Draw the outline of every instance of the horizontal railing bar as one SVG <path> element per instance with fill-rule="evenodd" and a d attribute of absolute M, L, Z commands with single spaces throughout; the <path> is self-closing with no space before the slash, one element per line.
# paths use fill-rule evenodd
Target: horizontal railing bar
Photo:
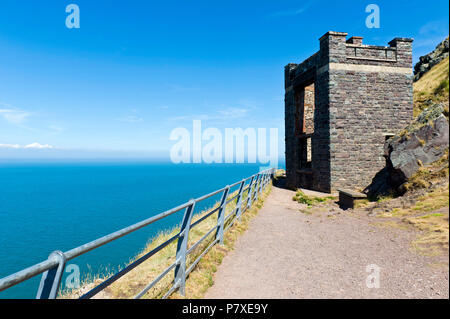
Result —
<path fill-rule="evenodd" d="M 217 230 L 218 226 L 217 225 L 212 228 L 200 239 L 187 250 L 186 255 L 190 254 L 190 253 L 198 247 L 202 241 L 206 238 L 215 230 Z"/>
<path fill-rule="evenodd" d="M 116 281 L 130 271 L 158 252 L 167 246 L 172 242 L 180 236 L 177 234 L 152 250 L 141 257 L 127 266 L 92 289 L 80 297 L 79 299 L 88 299 L 95 295 L 99 292 L 107 287 Z"/>
<path fill-rule="evenodd" d="M 230 188 L 235 186 L 243 182 L 245 182 L 250 179 L 257 175 L 258 174 L 255 174 L 251 176 L 239 181 L 234 183 L 228 186 L 230 187 Z"/>
<path fill-rule="evenodd" d="M 231 196 L 227 202 L 227 204 L 237 197 L 240 194 L 237 191 L 239 190 L 234 191 L 236 192 L 232 197 Z M 240 195 L 243 195 L 245 191 L 246 192 L 248 190 L 250 185 L 248 185 L 242 189 L 242 194 Z"/>
<path fill-rule="evenodd" d="M 112 241 L 130 233 L 140 229 L 159 220 L 163 218 L 171 215 L 189 206 L 190 202 L 186 203 L 162 213 L 140 222 L 108 235 L 76 248 L 64 253 L 67 260 L 69 260 Z"/>
<path fill-rule="evenodd" d="M 230 220 L 232 221 L 226 226 L 228 227 L 225 227 L 224 232 L 225 232 L 233 225 L 235 220 L 237 219 L 235 218 Z"/>
<path fill-rule="evenodd" d="M 236 214 L 236 209 L 234 209 L 230 212 L 232 213 L 230 213 L 226 216 L 225 217 L 225 222 L 227 222 L 227 220 L 231 215 Z"/>
<path fill-rule="evenodd" d="M 233 201 L 239 194 L 238 193 L 236 194 L 227 200 L 226 203 L 227 204 Z"/>
<path fill-rule="evenodd" d="M 190 274 L 190 273 L 194 268 L 200 260 L 211 248 L 212 247 L 216 244 L 219 239 L 216 239 L 212 241 L 212 242 L 202 253 L 192 264 L 187 270 L 186 272 L 186 276 Z"/>
<path fill-rule="evenodd" d="M 148 285 L 139 293 L 134 297 L 134 299 L 138 299 L 145 295 L 148 291 L 149 290 L 164 277 L 177 265 L 177 262 L 174 262 L 168 267 L 159 275 Z"/>
<path fill-rule="evenodd" d="M 209 217 L 221 208 L 219 207 L 214 208 L 212 211 L 211 211 L 207 213 L 207 214 L 203 216 L 198 220 L 191 224 L 190 228 L 194 227 L 204 220 Z"/>
<path fill-rule="evenodd" d="M 55 259 L 47 260 L 18 272 L 8 276 L 0 280 L 0 291 L 2 291 L 17 284 L 26 280 L 32 277 L 40 274 L 58 265 L 59 263 L 56 258 Z"/>
<path fill-rule="evenodd" d="M 220 189 L 203 196 L 200 197 L 194 200 L 197 202 L 198 202 L 213 196 L 225 190 L 228 187 L 224 187 Z M 237 182 L 233 184 L 229 185 L 230 188 L 235 186 L 243 182 L 241 181 L 246 181 L 253 177 L 257 175 L 258 174 L 255 174 L 243 180 Z"/>
<path fill-rule="evenodd" d="M 178 288 L 179 288 L 180 284 L 180 282 L 176 282 L 178 283 L 174 283 L 172 287 L 169 290 L 162 298 L 162 299 L 166 299 L 169 296 Z"/>
<path fill-rule="evenodd" d="M 199 202 L 203 200 L 213 196 L 219 193 L 224 191 L 227 188 L 225 187 L 223 188 L 222 188 L 218 190 L 212 192 L 206 195 L 204 195 L 194 200 L 197 202 Z"/>
<path fill-rule="evenodd" d="M 232 184 L 228 185 L 230 188 L 230 189 L 236 186 L 241 183 L 242 183 L 242 180 L 239 181 Z"/>
<path fill-rule="evenodd" d="M 233 215 L 234 213 L 235 215 L 235 210 L 232 210 L 226 217 L 225 215 L 224 222 L 226 223 L 229 217 Z"/>

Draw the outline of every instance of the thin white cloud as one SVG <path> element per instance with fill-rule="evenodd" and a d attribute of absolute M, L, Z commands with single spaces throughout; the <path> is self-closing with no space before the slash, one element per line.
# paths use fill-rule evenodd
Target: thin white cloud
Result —
<path fill-rule="evenodd" d="M 22 146 L 18 144 L 0 144 L 0 148 L 19 149 L 54 149 L 55 147 L 51 145 L 47 144 L 41 144 L 36 142 L 23 146 Z"/>
<path fill-rule="evenodd" d="M 60 126 L 56 125 L 51 125 L 48 127 L 53 133 L 58 134 L 64 131 L 64 128 Z"/>
<path fill-rule="evenodd" d="M 6 148 L 17 149 L 21 148 L 21 146 L 17 144 L 0 144 L 0 148 Z"/>
<path fill-rule="evenodd" d="M 422 48 L 424 47 L 432 49 L 438 45 L 439 43 L 443 41 L 445 37 L 441 36 L 435 36 L 437 37 L 429 38 L 424 38 L 418 39 L 414 41 L 414 47 L 417 48 Z"/>
<path fill-rule="evenodd" d="M 175 93 L 182 93 L 194 91 L 200 90 L 198 88 L 194 87 L 189 87 L 181 85 L 175 84 L 169 84 L 168 86 L 170 91 L 174 92 Z"/>
<path fill-rule="evenodd" d="M 31 143 L 33 144 L 29 144 L 23 147 L 26 149 L 53 149 L 54 147 L 48 144 L 43 145 L 38 143 Z"/>
<path fill-rule="evenodd" d="M 416 37 L 415 36 L 414 46 L 415 48 L 428 47 L 433 47 L 438 44 L 448 36 L 448 22 L 443 20 L 437 20 L 433 21 L 430 21 L 425 24 L 421 26 Z"/>
<path fill-rule="evenodd" d="M 143 120 L 143 118 L 135 115 L 130 115 L 117 119 L 122 122 L 133 123 L 142 122 Z"/>
<path fill-rule="evenodd" d="M 129 123 L 135 123 L 144 121 L 144 120 L 140 115 L 138 110 L 134 108 L 130 110 L 128 115 L 126 115 L 117 119 L 119 121 Z"/>
<path fill-rule="evenodd" d="M 306 3 L 303 7 L 295 9 L 279 11 L 271 14 L 271 15 L 269 16 L 274 17 L 293 16 L 301 14 L 308 10 L 310 6 L 315 2 L 313 1 L 309 1 L 311 2 Z"/>
<path fill-rule="evenodd" d="M 31 116 L 29 112 L 10 107 L 2 103 L 0 103 L 0 117 L 1 117 L 5 120 L 13 124 L 19 125 L 25 122 L 28 117 Z"/>
<path fill-rule="evenodd" d="M 221 118 L 225 118 L 230 119 L 243 117 L 247 115 L 248 111 L 247 109 L 241 108 L 230 108 L 223 110 L 218 110 L 219 114 L 221 114 Z"/>
<path fill-rule="evenodd" d="M 248 109 L 242 108 L 237 108 L 232 107 L 220 110 L 213 114 L 203 114 L 189 115 L 181 116 L 170 118 L 170 120 L 176 120 L 174 121 L 183 120 L 226 120 L 240 118 L 245 117 L 248 113 Z"/>
<path fill-rule="evenodd" d="M 423 25 L 419 30 L 419 34 L 422 35 L 429 35 L 433 34 L 437 35 L 448 34 L 448 22 L 443 20 L 437 20 L 433 21 L 430 21 Z"/>

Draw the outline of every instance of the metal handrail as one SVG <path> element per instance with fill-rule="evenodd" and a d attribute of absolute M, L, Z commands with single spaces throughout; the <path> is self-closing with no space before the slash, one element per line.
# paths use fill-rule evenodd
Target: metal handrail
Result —
<path fill-rule="evenodd" d="M 52 252 L 47 260 L 0 279 L 0 292 L 40 274 L 42 275 L 36 299 L 55 299 L 58 293 L 62 276 L 66 262 L 88 252 L 149 225 L 168 216 L 185 209 L 181 228 L 178 233 L 152 250 L 131 263 L 83 295 L 79 299 L 86 299 L 92 297 L 177 239 L 178 243 L 175 262 L 169 266 L 141 291 L 134 298 L 139 298 L 145 295 L 147 291 L 163 278 L 175 267 L 175 272 L 173 284 L 163 298 L 167 297 L 178 288 L 181 295 L 185 295 L 185 283 L 186 277 L 205 254 L 217 243 L 223 244 L 223 236 L 225 231 L 230 228 L 236 219 L 240 219 L 241 214 L 250 208 L 254 201 L 258 200 L 258 195 L 265 189 L 274 174 L 275 169 L 271 168 L 198 198 L 190 201 L 152 217 L 65 252 L 57 251 Z M 188 248 L 188 234 L 191 229 L 218 211 L 217 224 L 212 228 L 195 243 Z M 212 209 L 194 223 L 190 223 L 194 212 L 195 204 L 222 192 L 222 199 L 218 207 Z M 186 271 L 186 256 L 194 251 L 211 234 L 216 230 L 215 238 Z M 231 213 L 225 216 L 226 206 L 236 199 L 236 206 Z M 240 185 L 236 193 L 229 194 L 230 188 Z M 247 199 L 242 202 L 242 198 L 247 191 Z M 229 217 L 234 215 L 230 222 Z M 248 180 L 251 181 L 245 186 Z"/>

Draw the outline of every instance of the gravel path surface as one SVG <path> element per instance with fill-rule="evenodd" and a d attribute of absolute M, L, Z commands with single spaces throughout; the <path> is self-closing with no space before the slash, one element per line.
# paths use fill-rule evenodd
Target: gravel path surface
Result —
<path fill-rule="evenodd" d="M 272 192 L 255 218 L 250 222 L 249 229 L 239 237 L 235 245 L 235 249 L 225 257 L 214 278 L 214 284 L 207 292 L 205 298 L 449 298 L 449 283 L 448 256 L 425 257 L 409 250 L 410 242 L 417 234 L 407 230 L 375 226 L 369 223 L 378 220 L 370 217 L 345 214 L 329 217 L 325 214 L 319 215 L 307 215 L 298 210 L 303 206 L 291 199 L 295 192 L 273 186 Z M 374 271 L 366 272 L 366 267 L 372 263 L 380 267 L 379 288 L 367 288 L 366 279 Z"/>

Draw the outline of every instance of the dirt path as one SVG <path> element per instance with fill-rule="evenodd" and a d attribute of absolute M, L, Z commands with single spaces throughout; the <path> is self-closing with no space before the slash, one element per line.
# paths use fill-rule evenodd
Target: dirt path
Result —
<path fill-rule="evenodd" d="M 291 200 L 295 192 L 275 187 L 258 214 L 251 222 L 249 228 L 236 242 L 235 249 L 225 257 L 214 278 L 214 284 L 206 293 L 206 298 L 449 298 L 448 269 L 448 255 L 434 258 L 421 256 L 409 250 L 410 243 L 416 234 L 409 231 L 395 228 L 384 228 L 370 224 L 370 216 L 350 216 L 346 213 L 330 217 L 326 214 L 318 215 L 308 215 L 300 212 L 301 205 Z M 370 274 L 365 266 L 374 264 L 380 267 L 380 288 L 367 288 L 366 279 Z"/>

